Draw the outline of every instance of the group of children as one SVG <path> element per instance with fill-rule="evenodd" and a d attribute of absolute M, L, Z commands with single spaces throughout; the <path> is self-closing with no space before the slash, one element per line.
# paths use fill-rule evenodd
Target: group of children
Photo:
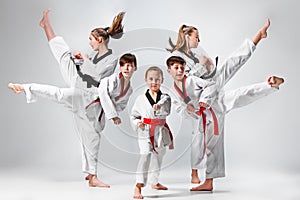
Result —
<path fill-rule="evenodd" d="M 246 39 L 241 46 L 220 65 L 217 71 L 217 58 L 215 63 L 207 56 L 194 53 L 192 49 L 197 48 L 200 41 L 198 29 L 193 26 L 183 25 L 179 28 L 177 41 L 175 45 L 169 38 L 171 49 L 167 49 L 173 54 L 182 57 L 186 62 L 185 72 L 186 76 L 195 76 L 206 80 L 215 82 L 217 89 L 216 97 L 211 106 L 213 112 L 207 113 L 207 122 L 205 138 L 207 142 L 206 149 L 205 159 L 203 159 L 197 148 L 202 139 L 202 135 L 197 134 L 193 134 L 193 139 L 191 151 L 191 166 L 192 170 L 191 175 L 191 183 L 199 184 L 201 179 L 202 184 L 191 189 L 196 191 L 200 190 L 213 190 L 213 179 L 225 176 L 224 141 L 224 129 L 225 115 L 232 110 L 249 104 L 257 100 L 278 90 L 278 86 L 285 81 L 281 78 L 274 76 L 269 77 L 266 82 L 251 85 L 232 90 L 226 91 L 223 89 L 226 84 L 238 71 L 252 55 L 258 44 L 262 39 L 267 37 L 267 31 L 270 25 L 270 21 L 268 18 L 266 23 L 256 32 L 252 39 Z M 217 118 L 218 126 L 212 121 Z M 194 123 L 194 128 L 197 129 L 198 123 Z M 185 87 L 189 88 L 189 84 Z M 198 175 L 199 170 L 200 174 Z"/>
<path fill-rule="evenodd" d="M 174 148 L 172 132 L 166 121 L 167 116 L 170 115 L 171 105 L 175 106 L 177 112 L 188 116 L 193 123 L 193 138 L 191 146 L 191 155 L 192 183 L 202 184 L 190 190 L 213 190 L 213 178 L 225 176 L 224 171 L 223 139 L 224 120 L 225 114 L 234 108 L 246 105 L 274 91 L 283 83 L 283 79 L 273 76 L 269 78 L 267 83 L 253 85 L 225 93 L 222 88 L 249 58 L 258 42 L 266 36 L 266 32 L 270 24 L 269 19 L 266 24 L 262 27 L 254 37 L 252 41 L 248 40 L 216 71 L 216 66 L 210 58 L 194 54 L 190 49 L 197 48 L 199 41 L 198 31 L 195 27 L 183 25 L 178 34 L 184 38 L 175 45 L 170 40 L 172 55 L 166 60 L 167 72 L 174 79 L 174 90 L 177 95 L 171 98 L 169 94 L 163 93 L 160 89 L 164 79 L 162 68 L 154 66 L 148 68 L 145 73 L 145 81 L 148 87 L 147 91 L 136 98 L 134 104 L 131 109 L 130 120 L 133 130 L 137 133 L 140 152 L 140 158 L 138 162 L 134 198 L 139 199 L 144 198 L 141 191 L 147 182 L 150 163 L 153 167 L 150 182 L 153 189 L 162 190 L 168 190 L 166 186 L 162 185 L 158 180 L 163 158 L 166 152 L 166 147 Z M 137 59 L 135 55 L 127 52 L 118 59 L 107 46 L 110 37 L 121 38 L 123 31 L 122 21 L 125 13 L 121 13 L 115 17 L 111 26 L 107 28 L 97 28 L 90 32 L 90 45 L 97 53 L 93 58 L 79 52 L 73 53 L 63 39 L 55 34 L 48 18 L 49 8 L 44 13 L 40 25 L 45 31 L 52 52 L 60 66 L 60 70 L 68 88 L 61 88 L 49 85 L 35 84 L 15 84 L 9 83 L 8 87 L 16 93 L 25 93 L 28 103 L 37 101 L 39 97 L 47 98 L 64 105 L 74 113 L 75 123 L 80 134 L 82 150 L 82 162 L 83 172 L 87 174 L 86 179 L 90 187 L 111 187 L 99 180 L 97 173 L 101 133 L 105 125 L 105 117 L 117 125 L 122 122 L 119 116 L 120 112 L 125 109 L 133 90 L 130 84 L 130 80 L 137 69 Z M 114 73 L 118 60 L 120 73 Z"/>

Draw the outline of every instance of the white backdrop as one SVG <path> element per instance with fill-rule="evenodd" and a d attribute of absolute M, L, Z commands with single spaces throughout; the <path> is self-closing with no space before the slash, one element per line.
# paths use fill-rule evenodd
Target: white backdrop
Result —
<path fill-rule="evenodd" d="M 148 29 L 165 36 L 169 33 L 176 34 L 180 25 L 184 23 L 196 26 L 200 32 L 201 45 L 211 57 L 219 56 L 221 63 L 247 36 L 251 38 L 269 17 L 271 21 L 268 38 L 259 44 L 254 55 L 225 88 L 232 89 L 252 83 L 264 81 L 271 75 L 283 76 L 286 81 L 278 92 L 248 106 L 234 111 L 228 115 L 225 130 L 226 165 L 228 169 L 255 169 L 260 170 L 273 169 L 283 173 L 299 173 L 300 163 L 298 156 L 300 135 L 297 129 L 299 106 L 299 92 L 297 79 L 300 73 L 299 60 L 299 37 L 300 33 L 298 21 L 300 17 L 297 0 L 243 1 L 213 1 L 191 0 L 178 2 L 169 0 L 162 1 L 156 0 L 149 1 L 133 0 L 122 1 L 114 0 L 67 1 L 1 0 L 0 5 L 0 24 L 1 30 L 0 45 L 1 64 L 0 82 L 1 100 L 0 109 L 1 128 L 0 139 L 0 170 L 27 169 L 56 177 L 77 179 L 80 175 L 81 162 L 79 142 L 72 119 L 72 115 L 61 106 L 46 100 L 33 104 L 26 104 L 24 95 L 16 95 L 7 89 L 7 83 L 12 82 L 24 83 L 28 82 L 45 83 L 63 87 L 65 86 L 59 71 L 58 66 L 49 49 L 44 32 L 38 25 L 45 8 L 51 7 L 50 19 L 57 34 L 62 35 L 73 50 L 91 53 L 88 43 L 88 37 L 91 30 L 96 27 L 109 26 L 114 16 L 121 11 L 126 11 L 124 22 L 125 36 L 137 34 L 136 39 L 157 46 L 167 44 L 167 39 L 157 43 L 158 36 L 144 32 Z M 105 164 L 120 171 L 133 172 L 135 168 L 137 147 L 136 141 L 131 137 L 126 137 L 108 121 L 101 147 L 101 157 Z M 166 156 L 166 160 L 173 168 L 188 167 L 189 155 L 186 144 L 189 140 L 189 133 L 184 134 L 181 126 L 175 123 L 176 145 L 177 149 Z M 143 83 L 143 71 L 148 65 L 140 66 L 134 77 L 136 83 Z M 118 49 L 127 48 L 121 45 L 118 48 L 118 40 L 111 40 L 111 46 Z M 140 47 L 145 44 L 135 44 L 135 39 L 131 38 L 132 46 Z M 128 110 L 122 114 L 125 122 Z M 129 130 L 128 125 L 124 123 L 121 127 Z M 175 117 L 173 121 L 182 119 Z"/>

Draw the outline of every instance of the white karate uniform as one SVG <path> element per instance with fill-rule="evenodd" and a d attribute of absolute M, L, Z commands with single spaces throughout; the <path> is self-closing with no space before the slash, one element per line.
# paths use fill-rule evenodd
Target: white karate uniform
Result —
<path fill-rule="evenodd" d="M 111 74 L 115 68 L 117 61 L 114 56 L 109 53 L 97 59 L 97 63 L 92 65 L 88 59 L 89 66 L 83 64 L 80 69 L 81 74 L 77 72 L 76 66 L 71 58 L 71 54 L 67 46 L 61 38 L 57 37 L 50 41 L 51 45 L 50 46 L 61 66 L 62 73 L 70 83 L 71 88 L 59 88 L 54 86 L 35 84 L 24 84 L 27 101 L 28 103 L 36 101 L 38 97 L 42 97 L 50 99 L 56 102 L 64 104 L 68 109 L 75 113 L 74 118 L 80 136 L 82 147 L 82 152 L 83 172 L 91 174 L 97 174 L 97 163 L 100 140 L 100 134 L 103 129 L 105 124 L 105 120 L 101 105 L 99 103 L 95 103 L 86 109 L 87 106 L 99 96 L 97 89 L 93 84 L 105 77 Z M 113 100 L 117 111 L 124 109 L 132 90 L 133 89 L 129 89 L 127 94 L 117 100 Z M 120 92 L 117 79 L 118 75 L 111 75 L 113 76 L 103 82 L 104 87 L 108 87 L 108 85 L 115 85 L 112 89 L 116 89 L 116 91 Z M 94 82 L 90 79 L 82 80 L 82 77 L 86 77 L 88 76 L 94 80 Z M 109 90 L 113 93 L 111 97 L 114 98 L 115 93 L 117 92 Z M 89 67 L 94 70 L 88 71 Z M 84 73 L 91 73 L 91 77 L 90 75 Z"/>
<path fill-rule="evenodd" d="M 150 138 L 150 128 L 154 125 L 145 124 L 145 127 L 142 129 L 137 126 L 137 123 L 146 119 L 158 119 L 165 120 L 170 113 L 171 107 L 171 97 L 167 94 L 161 93 L 160 100 L 156 102 L 152 102 L 161 106 L 158 111 L 154 111 L 152 106 L 149 100 L 149 95 L 147 99 L 146 93 L 137 97 L 133 106 L 130 118 L 132 126 L 138 137 L 138 143 L 140 151 L 140 157 L 137 168 L 136 183 L 140 183 L 147 184 L 148 174 L 149 172 L 151 176 L 150 183 L 156 185 L 158 181 L 163 157 L 166 151 L 165 147 L 172 143 L 170 135 L 169 129 L 162 125 L 156 125 L 154 132 L 154 150 Z M 150 161 L 151 163 L 151 169 L 149 169 Z"/>
<path fill-rule="evenodd" d="M 94 97 L 94 93 L 89 93 L 80 89 L 76 88 L 60 88 L 55 86 L 40 84 L 30 83 L 32 84 L 22 84 L 23 88 L 24 87 L 27 103 L 32 103 L 38 101 L 39 98 L 44 98 L 49 99 L 55 102 L 63 105 L 70 111 L 74 113 L 74 118 L 79 134 L 81 142 L 82 150 L 82 164 L 83 172 L 87 173 L 96 174 L 97 168 L 97 155 L 92 150 L 99 146 L 100 136 L 100 132 L 104 127 L 104 118 L 99 122 L 98 120 L 100 111 L 97 115 L 98 117 L 94 116 L 94 118 L 88 117 L 86 112 L 85 107 L 89 103 L 82 100 L 86 99 L 81 97 L 83 94 L 92 96 L 90 98 Z M 74 99 L 77 99 L 75 106 Z"/>
<path fill-rule="evenodd" d="M 239 48 L 234 51 L 225 61 L 221 66 L 218 67 L 217 68 L 213 62 L 212 64 L 210 73 L 205 66 L 200 65 L 199 60 L 201 55 L 192 52 L 192 57 L 180 51 L 174 51 L 173 54 L 181 57 L 186 61 L 185 74 L 188 76 L 193 75 L 205 79 L 212 80 L 216 82 L 217 88 L 222 88 L 230 79 L 246 62 L 250 58 L 254 51 L 255 51 L 256 47 L 250 39 L 246 39 Z"/>
<path fill-rule="evenodd" d="M 125 109 L 128 102 L 129 98 L 132 93 L 132 88 L 129 83 L 128 87 L 124 89 L 124 78 L 118 74 L 114 73 L 114 74 L 101 80 L 100 85 L 98 88 L 98 93 L 100 100 L 100 102 L 90 104 L 86 110 L 86 118 L 90 121 L 94 122 L 92 128 L 85 118 L 85 120 L 80 120 L 78 127 L 82 129 L 81 131 L 83 136 L 86 136 L 83 141 L 84 149 L 83 153 L 84 153 L 83 159 L 84 167 L 85 167 L 84 172 L 91 174 L 96 174 L 97 170 L 98 152 L 99 152 L 100 144 L 101 133 L 104 128 L 105 124 L 105 116 L 109 119 L 111 119 L 118 116 L 118 113 Z"/>
<path fill-rule="evenodd" d="M 219 134 L 214 136 L 210 113 L 207 113 L 208 122 L 207 127 L 207 170 L 206 175 L 200 174 L 199 176 L 202 181 L 205 178 L 216 178 L 225 176 L 224 149 L 224 126 L 225 114 L 229 112 L 230 110 L 247 105 L 259 99 L 276 91 L 276 89 L 272 88 L 266 83 L 255 84 L 229 91 L 224 91 L 223 87 L 236 73 L 246 62 L 252 55 L 256 48 L 252 41 L 247 38 L 242 45 L 228 58 L 225 61 L 215 72 L 215 66 L 211 66 L 213 70 L 208 74 L 206 67 L 202 66 L 198 63 L 195 63 L 195 58 L 199 59 L 199 55 L 195 54 L 191 57 L 179 51 L 175 52 L 175 55 L 181 56 L 186 60 L 187 66 L 186 75 L 194 75 L 205 78 L 209 81 L 211 80 L 215 82 L 219 92 L 215 101 L 211 106 L 217 116 L 219 128 Z M 199 151 L 195 148 L 192 148 L 192 159 L 194 159 L 194 151 Z M 192 169 L 198 169 L 193 164 L 192 165 Z"/>
<path fill-rule="evenodd" d="M 71 90 L 76 91 L 72 99 L 73 108 L 71 109 L 81 114 L 74 116 L 76 125 L 81 137 L 83 153 L 82 160 L 83 158 L 83 171 L 90 174 L 97 174 L 97 161 L 100 142 L 100 133 L 103 129 L 105 124 L 105 120 L 101 105 L 99 104 L 94 104 L 86 109 L 84 108 L 98 97 L 97 87 L 100 80 L 113 74 L 117 64 L 117 57 L 114 56 L 110 50 L 106 53 L 98 58 L 96 54 L 93 58 L 86 59 L 80 63 L 76 63 L 74 57 L 73 59 L 71 50 L 62 37 L 58 36 L 49 41 L 50 48 L 56 60 L 58 61 L 62 75 L 67 85 L 74 89 Z"/>
<path fill-rule="evenodd" d="M 124 87 L 124 78 L 120 78 L 122 77 L 121 73 L 117 74 L 118 73 L 114 73 L 114 74 L 106 78 L 102 79 L 100 83 L 100 87 L 98 87 L 98 93 L 100 100 L 102 106 L 105 114 L 108 119 L 111 119 L 119 116 L 119 113 L 125 109 L 133 90 L 129 81 L 129 85 L 125 88 Z"/>
<path fill-rule="evenodd" d="M 98 89 L 100 97 L 100 103 L 96 102 L 92 103 L 84 101 L 86 99 L 92 98 L 96 99 L 95 94 L 78 88 L 60 88 L 53 86 L 33 83 L 31 84 L 21 84 L 24 88 L 27 102 L 30 103 L 36 102 L 40 98 L 46 98 L 58 103 L 62 104 L 67 107 L 70 111 L 74 112 L 74 118 L 77 125 L 78 131 L 80 133 L 80 137 L 82 148 L 82 163 L 83 172 L 91 174 L 97 174 L 97 169 L 98 155 L 100 144 L 101 132 L 104 128 L 105 124 L 105 111 L 107 111 L 109 119 L 118 116 L 118 113 L 124 110 L 132 93 L 132 88 L 129 83 L 128 88 L 124 88 L 124 82 L 121 75 L 113 74 L 112 75 L 101 80 L 100 86 Z M 79 99 L 76 101 L 79 105 L 74 105 L 74 98 Z M 81 98 L 83 95 L 91 95 L 87 98 Z"/>
<path fill-rule="evenodd" d="M 213 127 L 211 123 L 207 124 L 207 165 L 206 178 L 216 178 L 225 176 L 225 171 L 224 148 L 224 131 L 225 115 L 232 110 L 238 108 L 245 106 L 261 98 L 271 94 L 279 90 L 276 88 L 272 88 L 265 80 L 265 82 L 254 84 L 236 89 L 227 91 L 221 91 L 218 96 L 215 102 L 213 102 L 212 107 L 214 110 L 218 120 L 219 128 L 219 135 L 217 136 L 213 134 L 212 127 Z"/>
<path fill-rule="evenodd" d="M 114 71 L 117 65 L 117 57 L 112 54 L 111 49 L 106 53 L 98 58 L 95 54 L 94 58 L 84 59 L 83 63 L 77 64 L 74 61 L 71 50 L 62 37 L 58 36 L 50 40 L 49 43 L 50 48 L 55 58 L 59 64 L 61 73 L 66 83 L 71 87 L 76 87 L 85 89 L 92 87 L 87 87 L 87 83 L 90 80 L 82 80 L 86 78 L 90 78 L 97 82 L 101 80 L 102 78 L 110 76 Z M 77 70 L 76 65 L 80 65 L 80 71 L 84 77 L 80 76 Z"/>
<path fill-rule="evenodd" d="M 195 114 L 191 114 L 187 112 L 187 104 L 192 104 L 197 112 L 200 108 L 199 103 L 203 102 L 209 105 L 213 103 L 217 93 L 216 85 L 211 81 L 207 81 L 195 76 L 188 76 L 183 82 L 183 91 L 177 88 L 174 83 L 174 88 L 176 92 L 176 95 L 173 101 L 176 111 L 186 116 L 192 121 L 193 127 L 192 139 L 191 150 L 191 163 L 192 169 L 197 169 L 203 174 L 206 170 L 206 147 L 204 129 L 204 125 L 202 120 L 202 116 L 199 116 Z M 186 93 L 187 94 L 183 95 L 185 89 Z M 184 100 L 188 98 L 187 95 L 189 100 Z"/>

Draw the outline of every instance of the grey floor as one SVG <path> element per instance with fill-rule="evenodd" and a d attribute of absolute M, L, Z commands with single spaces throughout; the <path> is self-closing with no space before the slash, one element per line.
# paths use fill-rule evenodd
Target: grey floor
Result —
<path fill-rule="evenodd" d="M 1 169 L 0 174 L 0 200 L 7 200 L 69 200 L 76 200 L 123 199 L 133 199 L 134 174 L 122 174 L 105 169 L 102 171 L 104 181 L 111 184 L 111 189 L 92 188 L 88 187 L 86 181 L 83 180 L 83 176 L 77 172 L 73 171 L 54 173 L 55 169 L 41 169 L 37 170 L 15 169 Z M 300 174 L 290 174 L 272 170 L 254 170 L 245 169 L 233 170 L 232 168 L 226 178 L 218 179 L 214 182 L 214 192 L 190 192 L 189 175 L 189 171 L 185 169 L 175 170 L 171 169 L 167 171 L 162 171 L 161 178 L 161 182 L 170 188 L 168 191 L 155 191 L 148 186 L 142 191 L 146 199 L 184 199 L 233 200 L 241 199 L 245 200 L 249 199 L 254 200 L 275 200 L 279 199 L 290 200 L 300 200 Z"/>

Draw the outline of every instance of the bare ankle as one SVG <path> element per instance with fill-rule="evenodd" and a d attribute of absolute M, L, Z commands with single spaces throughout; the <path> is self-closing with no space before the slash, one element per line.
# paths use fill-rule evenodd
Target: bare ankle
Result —
<path fill-rule="evenodd" d="M 141 193 L 141 187 L 145 186 L 143 185 L 145 184 L 137 183 L 134 191 L 134 195 L 133 198 L 136 199 L 143 199 L 144 198 Z"/>
<path fill-rule="evenodd" d="M 198 176 L 198 172 L 197 169 L 192 169 L 191 178 L 192 176 L 191 183 L 194 184 L 199 184 L 200 182 L 200 180 Z"/>
<path fill-rule="evenodd" d="M 139 188 L 145 187 L 144 186 L 144 184 L 142 183 L 136 183 L 136 187 Z"/>

